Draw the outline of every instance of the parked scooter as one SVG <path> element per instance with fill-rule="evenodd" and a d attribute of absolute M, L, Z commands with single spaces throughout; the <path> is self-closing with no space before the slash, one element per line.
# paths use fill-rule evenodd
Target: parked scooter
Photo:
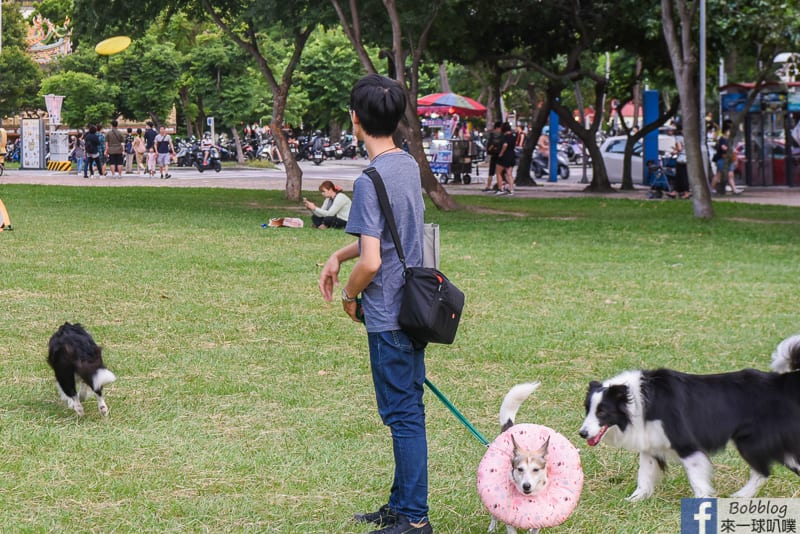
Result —
<path fill-rule="evenodd" d="M 325 158 L 324 152 L 320 149 L 321 150 L 313 150 L 312 157 L 312 161 L 313 161 L 315 165 L 321 165 Z"/>
<path fill-rule="evenodd" d="M 564 151 L 566 154 L 570 163 L 573 164 L 578 165 L 582 164 L 584 155 L 582 143 L 574 136 L 569 136 L 559 141 L 559 151 Z M 590 163 L 588 153 L 587 156 L 587 163 Z"/>
<path fill-rule="evenodd" d="M 193 139 L 178 140 L 177 143 L 176 159 L 178 167 L 188 167 L 193 166 L 194 153 L 196 146 L 196 141 Z"/>
<path fill-rule="evenodd" d="M 315 165 L 320 165 L 326 157 L 325 152 L 325 146 L 328 138 L 324 138 L 319 130 L 315 134 L 315 135 L 310 144 L 311 146 L 311 158 Z"/>
<path fill-rule="evenodd" d="M 534 175 L 536 179 L 541 179 L 544 175 L 549 174 L 549 161 L 535 149 L 531 162 L 531 171 Z M 557 150 L 557 159 L 558 177 L 563 180 L 569 178 L 569 160 L 567 154 L 561 150 Z"/>

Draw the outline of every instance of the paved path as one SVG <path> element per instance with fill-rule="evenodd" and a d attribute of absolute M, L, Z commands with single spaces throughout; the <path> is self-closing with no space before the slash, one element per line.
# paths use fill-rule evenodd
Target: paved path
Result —
<path fill-rule="evenodd" d="M 173 177 L 167 180 L 124 174 L 122 178 L 110 177 L 85 179 L 74 172 L 68 173 L 45 170 L 6 170 L 0 181 L 0 187 L 3 183 L 105 187 L 143 186 L 148 187 L 187 187 L 284 190 L 286 178 L 283 169 L 224 168 L 220 173 L 208 172 L 201 173 L 193 168 L 181 168 L 173 167 L 170 171 Z M 584 191 L 587 185 L 581 182 L 581 168 L 573 168 L 570 179 L 557 182 L 540 181 L 538 187 L 518 187 L 515 197 L 528 198 L 562 198 L 589 195 L 610 198 L 647 198 L 647 188 L 639 186 L 633 191 L 617 191 L 606 194 L 588 193 Z M 331 180 L 350 191 L 354 179 L 367 164 L 366 160 L 327 161 L 318 167 L 309 162 L 302 162 L 304 190 L 316 190 L 323 180 Z M 726 195 L 714 199 L 724 201 L 795 206 L 800 207 L 800 187 L 747 187 L 741 195 Z M 446 184 L 447 191 L 454 195 L 481 194 L 486 169 L 482 168 L 477 182 L 467 185 Z"/>

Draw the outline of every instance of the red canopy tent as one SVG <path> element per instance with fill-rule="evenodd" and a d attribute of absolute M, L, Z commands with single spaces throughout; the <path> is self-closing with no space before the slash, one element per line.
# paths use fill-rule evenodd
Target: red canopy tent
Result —
<path fill-rule="evenodd" d="M 433 113 L 443 114 L 458 114 L 462 116 L 480 116 L 486 114 L 486 107 L 475 100 L 464 96 L 453 93 L 435 93 L 419 98 L 417 102 L 417 112 L 421 115 Z"/>

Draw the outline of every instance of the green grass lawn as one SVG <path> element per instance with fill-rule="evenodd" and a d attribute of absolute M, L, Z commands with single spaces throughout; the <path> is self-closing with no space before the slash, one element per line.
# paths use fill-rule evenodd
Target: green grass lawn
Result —
<path fill-rule="evenodd" d="M 0 191 L 16 229 L 0 234 L 0 487 L 0 530 L 35 532 L 196 532 L 355 533 L 367 530 L 349 522 L 353 512 L 372 510 L 386 501 L 392 466 L 390 437 L 375 411 L 364 330 L 342 314 L 339 303 L 323 303 L 317 289 L 318 272 L 330 252 L 353 239 L 342 232 L 259 227 L 272 216 L 306 216 L 280 192 L 208 189 L 54 187 L 3 185 Z M 542 423 L 562 433 L 580 449 L 586 479 L 581 502 L 572 517 L 555 532 L 679 532 L 680 498 L 692 495 L 682 468 L 673 465 L 652 500 L 631 504 L 623 500 L 636 486 L 637 455 L 603 446 L 591 449 L 578 438 L 587 383 L 631 368 L 665 366 L 697 373 L 766 367 L 778 341 L 799 331 L 797 297 L 800 293 L 800 208 L 716 203 L 714 221 L 695 221 L 688 203 L 583 198 L 540 200 L 463 197 L 458 200 L 477 209 L 442 214 L 429 205 L 427 220 L 442 225 L 442 269 L 467 294 L 467 305 L 455 345 L 428 348 L 428 376 L 487 438 L 497 435 L 499 403 L 512 384 L 539 379 L 544 385 L 524 404 L 516 421 Z M 427 393 L 431 519 L 437 533 L 484 533 L 490 520 L 476 493 L 476 468 L 485 450 L 433 395 Z M 82 322 L 104 348 L 105 361 L 119 379 L 105 389 L 111 416 L 100 418 L 93 400 L 85 402 L 86 416 L 79 418 L 59 400 L 45 354 L 48 338 L 63 321 Z M 716 487 L 722 497 L 736 491 L 750 476 L 746 464 L 730 449 L 714 458 Z M 781 466 L 761 492 L 764 497 L 798 497 L 798 478 Z"/>

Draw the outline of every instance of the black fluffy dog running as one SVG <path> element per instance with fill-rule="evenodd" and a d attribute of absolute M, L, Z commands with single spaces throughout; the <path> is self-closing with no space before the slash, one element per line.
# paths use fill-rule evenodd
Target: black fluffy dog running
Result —
<path fill-rule="evenodd" d="M 54 371 L 60 396 L 80 417 L 85 413 L 81 402 L 88 397 L 87 386 L 93 390 L 97 398 L 99 412 L 106 417 L 109 410 L 102 393 L 102 387 L 117 380 L 115 375 L 103 365 L 102 348 L 97 345 L 92 337 L 81 325 L 66 322 L 50 337 L 48 362 Z M 80 392 L 77 388 L 78 380 L 80 384 Z"/>

